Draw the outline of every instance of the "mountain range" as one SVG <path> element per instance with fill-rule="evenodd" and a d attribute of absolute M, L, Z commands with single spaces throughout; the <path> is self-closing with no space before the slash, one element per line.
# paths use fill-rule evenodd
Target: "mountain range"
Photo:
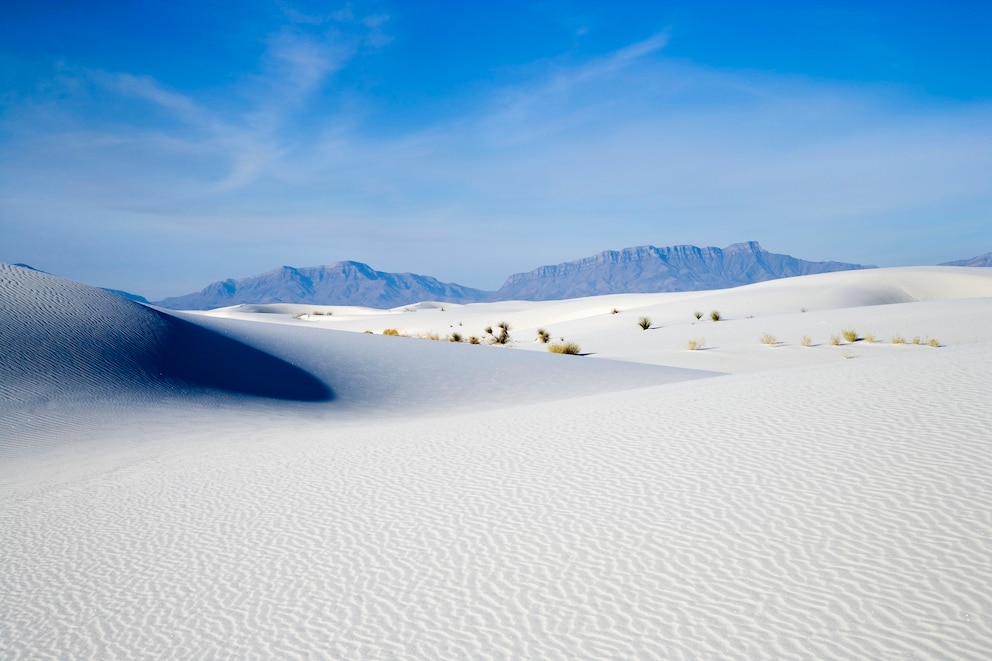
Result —
<path fill-rule="evenodd" d="M 940 264 L 942 266 L 955 266 L 978 267 L 992 267 L 992 252 L 984 254 L 968 259 L 952 261 Z"/>
<path fill-rule="evenodd" d="M 324 266 L 297 268 L 285 266 L 266 273 L 242 279 L 230 279 L 214 283 L 199 292 L 157 301 L 155 305 L 172 309 L 210 309 L 246 303 L 302 303 L 318 305 L 352 305 L 379 308 L 391 308 L 422 301 L 466 303 L 506 300 L 553 300 L 616 293 L 656 292 L 719 289 L 792 276 L 875 267 L 837 262 L 812 262 L 766 251 L 755 241 L 733 244 L 725 248 L 686 246 L 664 247 L 644 246 L 604 252 L 588 258 L 538 268 L 528 272 L 511 275 L 498 291 L 487 291 L 439 281 L 435 278 L 418 274 L 381 272 L 359 262 L 347 261 Z"/>

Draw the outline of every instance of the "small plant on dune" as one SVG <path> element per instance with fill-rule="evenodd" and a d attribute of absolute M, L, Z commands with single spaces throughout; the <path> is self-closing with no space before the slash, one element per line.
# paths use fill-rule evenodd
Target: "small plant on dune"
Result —
<path fill-rule="evenodd" d="M 876 336 L 872 333 L 866 333 L 864 337 L 864 341 L 867 343 L 872 344 L 876 342 Z"/>
<path fill-rule="evenodd" d="M 720 312 L 715 310 L 710 313 L 710 317 L 713 322 L 718 322 L 721 318 Z"/>
<path fill-rule="evenodd" d="M 498 332 L 494 332 L 492 326 L 486 327 L 485 332 L 491 336 L 490 342 L 494 344 L 503 345 L 507 344 L 510 339 L 510 334 L 511 326 L 505 321 L 499 323 L 497 326 Z"/>
<path fill-rule="evenodd" d="M 548 332 L 543 328 L 539 328 L 537 331 L 537 339 L 542 343 L 546 344 L 550 341 L 550 336 Z"/>
<path fill-rule="evenodd" d="M 703 313 L 699 311 L 692 313 L 696 320 L 700 320 L 703 315 Z"/>
<path fill-rule="evenodd" d="M 931 338 L 927 340 L 927 345 L 935 348 L 940 346 L 940 345 L 939 341 L 935 338 Z"/>
<path fill-rule="evenodd" d="M 398 330 L 394 328 L 391 328 L 383 330 L 382 334 L 384 335 L 393 336 L 399 336 L 400 334 Z"/>
<path fill-rule="evenodd" d="M 459 343 L 463 341 L 463 338 L 461 334 L 457 332 L 454 332 L 449 335 L 448 339 L 450 342 Z"/>
<path fill-rule="evenodd" d="M 690 351 L 694 351 L 699 349 L 703 347 L 704 343 L 703 339 L 689 339 L 686 344 L 686 350 Z"/>
<path fill-rule="evenodd" d="M 418 339 L 423 339 L 435 341 L 439 341 L 442 339 L 438 333 L 432 331 L 430 332 L 420 333 L 415 336 Z"/>
<path fill-rule="evenodd" d="M 856 331 L 852 329 L 846 329 L 842 331 L 842 336 L 848 343 L 852 343 L 857 341 L 858 335 Z"/>
<path fill-rule="evenodd" d="M 569 341 L 571 342 L 557 343 L 553 343 L 548 346 L 548 350 L 553 353 L 574 355 L 578 355 L 580 352 L 580 347 L 577 343 Z"/>
<path fill-rule="evenodd" d="M 471 344 L 477 345 L 481 343 L 479 338 L 476 336 L 470 336 L 468 339 L 468 343 Z"/>
<path fill-rule="evenodd" d="M 646 330 L 650 328 L 651 324 L 650 318 L 646 316 L 641 316 L 637 322 L 638 326 L 642 328 L 642 330 Z"/>
<path fill-rule="evenodd" d="M 368 330 L 368 329 L 363 331 L 364 334 L 374 334 L 372 330 Z"/>
<path fill-rule="evenodd" d="M 302 312 L 297 314 L 292 318 L 297 319 L 301 319 L 308 315 L 307 314 L 307 313 Z"/>
<path fill-rule="evenodd" d="M 806 347 L 810 347 L 812 344 L 812 338 L 808 335 L 803 335 L 800 340 L 801 346 Z"/>
<path fill-rule="evenodd" d="M 917 345 L 921 344 L 921 340 L 922 341 L 920 336 L 914 336 L 912 340 L 913 345 Z"/>
<path fill-rule="evenodd" d="M 761 336 L 761 342 L 766 345 L 773 346 L 777 345 L 777 341 L 775 337 L 770 334 L 766 333 Z"/>
<path fill-rule="evenodd" d="M 833 334 L 830 338 L 830 344 L 833 346 L 837 346 L 840 344 L 841 340 L 840 336 Z"/>
<path fill-rule="evenodd" d="M 906 341 L 904 337 L 900 335 L 895 335 L 892 339 L 892 344 L 905 344 Z"/>
<path fill-rule="evenodd" d="M 611 315 L 615 315 L 619 313 L 619 311 L 617 308 L 613 308 L 610 313 Z"/>

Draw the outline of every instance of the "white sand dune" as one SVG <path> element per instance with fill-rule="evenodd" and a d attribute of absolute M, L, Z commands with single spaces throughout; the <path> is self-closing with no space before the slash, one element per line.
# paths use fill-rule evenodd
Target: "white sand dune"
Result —
<path fill-rule="evenodd" d="M 558 302 L 416 307 L 411 313 L 329 308 L 334 314 L 294 320 L 300 307 L 247 306 L 201 315 L 167 315 L 55 277 L 0 266 L 0 459 L 0 657 L 5 658 L 700 658 L 985 658 L 992 647 L 992 382 L 992 269 L 890 269 L 812 276 L 718 292 L 618 296 Z M 364 334 L 363 329 L 472 334 L 506 318 L 517 344 L 494 348 Z M 532 337 L 537 326 L 581 343 L 587 357 L 549 355 Z M 878 335 L 878 342 L 828 343 L 845 328 Z M 939 338 L 941 348 L 889 342 L 897 334 Z M 704 336 L 708 350 L 684 351 L 684 340 Z M 776 334 L 782 344 L 763 346 L 760 334 Z M 692 314 L 722 311 L 719 324 Z M 648 332 L 635 326 L 642 314 L 654 321 Z"/>

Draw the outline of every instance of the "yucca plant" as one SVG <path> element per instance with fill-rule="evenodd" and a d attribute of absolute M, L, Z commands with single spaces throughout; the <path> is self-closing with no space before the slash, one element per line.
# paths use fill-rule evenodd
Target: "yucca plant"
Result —
<path fill-rule="evenodd" d="M 641 316 L 638 321 L 638 326 L 642 328 L 642 330 L 646 330 L 650 328 L 651 324 L 650 318 L 646 316 Z"/>

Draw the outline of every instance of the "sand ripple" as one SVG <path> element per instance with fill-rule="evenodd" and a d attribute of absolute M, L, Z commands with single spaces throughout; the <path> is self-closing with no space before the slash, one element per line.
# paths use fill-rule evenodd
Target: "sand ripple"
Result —
<path fill-rule="evenodd" d="M 861 364 L 850 361 L 777 373 L 775 379 L 747 374 L 478 414 L 338 426 L 299 422 L 289 431 L 272 425 L 231 423 L 223 440 L 212 430 L 165 423 L 160 434 L 183 434 L 183 441 L 68 475 L 8 471 L 0 515 L 0 656 L 7 658 L 542 658 L 984 658 L 992 647 L 992 452 L 987 433 L 992 427 L 992 350 L 973 348 L 924 352 Z"/>

